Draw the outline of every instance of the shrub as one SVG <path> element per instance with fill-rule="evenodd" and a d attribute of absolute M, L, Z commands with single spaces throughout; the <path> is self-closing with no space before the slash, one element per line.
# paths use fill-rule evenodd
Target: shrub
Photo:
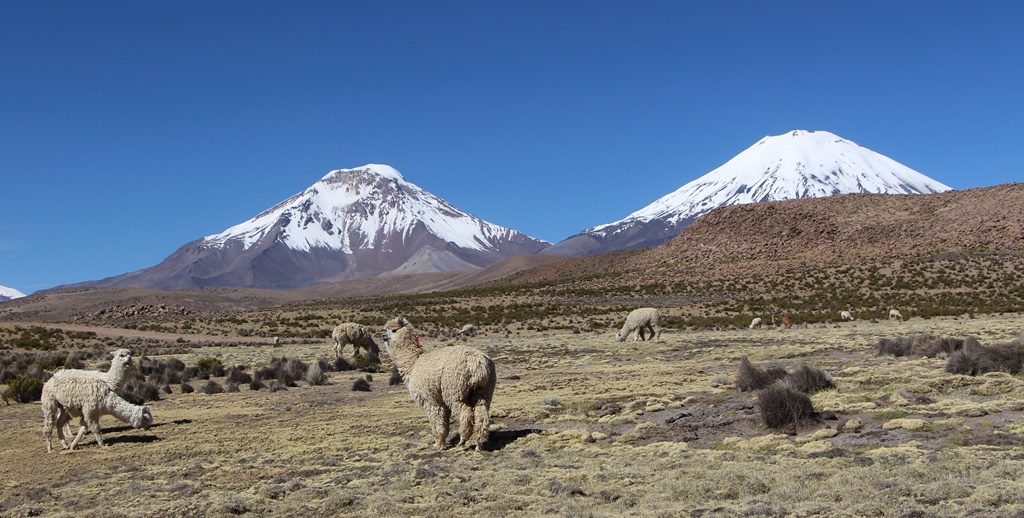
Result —
<path fill-rule="evenodd" d="M 199 392 L 206 394 L 212 394 L 223 393 L 224 391 L 223 387 L 218 383 L 214 381 L 208 381 L 199 387 Z"/>
<path fill-rule="evenodd" d="M 21 374 L 16 378 L 9 381 L 7 387 L 2 394 L 2 398 L 6 401 L 11 400 L 21 403 L 28 403 L 40 400 L 44 382 L 40 378 L 31 376 L 27 374 Z"/>
<path fill-rule="evenodd" d="M 229 383 L 242 384 L 249 384 L 252 380 L 252 376 L 245 372 L 241 366 L 226 369 L 226 379 Z"/>
<path fill-rule="evenodd" d="M 250 390 L 260 390 L 265 388 L 265 386 L 262 381 L 257 377 L 252 380 L 249 385 Z"/>
<path fill-rule="evenodd" d="M 986 346 L 981 345 L 975 338 L 969 337 L 965 341 L 962 349 L 951 355 L 946 364 L 945 370 L 950 373 L 974 376 L 990 372 L 1005 372 L 1013 374 L 1019 373 L 1024 367 L 1024 340 L 1018 339 L 1010 342 Z"/>
<path fill-rule="evenodd" d="M 225 392 L 231 393 L 235 392 L 239 392 L 239 389 L 238 384 L 229 381 L 226 385 L 225 389 Z"/>
<path fill-rule="evenodd" d="M 740 361 L 737 372 L 735 384 L 740 391 L 749 391 L 758 390 L 767 387 L 777 380 L 783 378 L 787 375 L 784 369 L 777 367 L 769 367 L 765 369 L 759 369 L 752 364 L 747 357 L 743 357 Z"/>
<path fill-rule="evenodd" d="M 370 353 L 358 354 L 354 356 L 353 360 L 356 369 L 366 372 L 377 372 L 381 365 L 379 357 Z"/>
<path fill-rule="evenodd" d="M 962 349 L 965 341 L 963 338 L 942 337 L 931 335 L 920 335 L 914 341 L 913 352 L 915 356 L 920 356 L 934 358 L 943 355 L 949 355 Z"/>
<path fill-rule="evenodd" d="M 793 372 L 789 374 L 787 381 L 790 386 L 796 390 L 808 394 L 813 394 L 822 390 L 831 389 L 837 387 L 829 375 L 817 368 L 805 365 L 802 365 Z"/>
<path fill-rule="evenodd" d="M 306 373 L 305 380 L 309 385 L 314 386 L 323 385 L 327 383 L 327 377 L 321 369 L 318 363 L 309 367 Z"/>
<path fill-rule="evenodd" d="M 183 370 L 181 376 L 182 382 L 186 382 L 192 379 L 195 379 L 199 377 L 200 373 L 199 369 L 194 366 L 189 366 Z"/>
<path fill-rule="evenodd" d="M 356 368 L 342 357 L 336 357 L 333 363 L 334 368 L 333 370 L 337 372 L 354 370 Z"/>
<path fill-rule="evenodd" d="M 390 373 L 389 385 L 393 386 L 402 384 L 404 380 L 403 379 L 396 366 L 392 366 Z"/>
<path fill-rule="evenodd" d="M 223 363 L 219 359 L 211 357 L 202 357 L 197 362 L 197 366 L 200 372 L 208 377 L 219 377 L 224 375 L 224 368 Z"/>
<path fill-rule="evenodd" d="M 355 380 L 352 386 L 352 391 L 364 391 L 369 392 L 371 389 L 368 381 L 364 378 L 360 378 Z"/>
<path fill-rule="evenodd" d="M 165 393 L 167 394 L 171 394 L 173 391 L 170 385 L 169 384 L 165 384 L 162 388 L 161 390 Z"/>
<path fill-rule="evenodd" d="M 273 380 L 268 387 L 270 392 L 284 391 L 287 390 L 286 385 L 282 383 L 278 380 Z"/>
<path fill-rule="evenodd" d="M 120 393 L 124 399 L 136 405 L 140 405 L 148 401 L 156 401 L 160 400 L 160 385 L 136 378 L 130 380 L 125 384 Z"/>
<path fill-rule="evenodd" d="M 764 424 L 770 428 L 779 428 L 789 424 L 795 424 L 805 420 L 817 419 L 817 414 L 808 395 L 793 389 L 785 383 L 776 383 L 771 386 L 762 390 L 758 394 L 758 409 Z"/>
<path fill-rule="evenodd" d="M 181 387 L 181 392 L 182 394 L 186 394 L 193 393 L 194 389 L 190 384 L 186 383 L 182 383 L 180 389 Z"/>
<path fill-rule="evenodd" d="M 877 355 L 891 355 L 896 357 L 900 357 L 910 355 L 913 349 L 914 337 L 898 337 L 894 338 L 880 338 L 876 347 L 877 351 Z"/>

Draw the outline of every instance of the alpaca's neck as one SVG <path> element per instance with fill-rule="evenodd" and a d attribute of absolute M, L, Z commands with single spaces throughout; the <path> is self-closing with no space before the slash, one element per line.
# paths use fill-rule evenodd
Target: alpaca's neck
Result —
<path fill-rule="evenodd" d="M 113 362 L 106 374 L 107 379 L 113 386 L 120 387 L 127 374 L 128 368 L 125 364 L 118 362 Z"/>
<path fill-rule="evenodd" d="M 415 363 L 422 354 L 421 350 L 417 348 L 409 349 L 405 348 L 391 347 L 390 354 L 394 363 L 400 374 L 404 377 L 411 371 Z"/>
<path fill-rule="evenodd" d="M 111 415 L 123 422 L 128 423 L 134 426 L 141 421 L 143 410 L 144 407 L 132 404 L 111 391 L 107 395 L 107 409 Z"/>

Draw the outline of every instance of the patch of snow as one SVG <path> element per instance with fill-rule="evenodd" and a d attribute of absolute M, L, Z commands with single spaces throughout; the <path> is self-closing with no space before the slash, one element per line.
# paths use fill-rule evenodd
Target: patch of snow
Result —
<path fill-rule="evenodd" d="M 8 299 L 15 299 L 25 297 L 26 295 L 18 290 L 8 287 L 0 285 L 0 297 L 4 297 Z"/>

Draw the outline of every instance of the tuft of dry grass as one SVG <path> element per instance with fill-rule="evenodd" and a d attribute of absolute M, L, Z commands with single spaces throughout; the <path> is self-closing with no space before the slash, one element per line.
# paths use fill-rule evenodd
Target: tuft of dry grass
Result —
<path fill-rule="evenodd" d="M 813 394 L 822 390 L 832 389 L 836 387 L 835 383 L 829 375 L 818 368 L 806 365 L 802 365 L 788 375 L 787 382 L 791 387 L 800 392 L 808 394 Z"/>
<path fill-rule="evenodd" d="M 763 422 L 768 428 L 779 428 L 791 424 L 795 424 L 808 420 L 813 420 L 817 418 L 817 414 L 808 395 L 796 390 L 785 383 L 779 382 L 758 392 L 758 400 L 757 407 Z"/>
<path fill-rule="evenodd" d="M 777 367 L 769 367 L 762 369 L 755 366 L 749 361 L 748 357 L 742 357 L 740 361 L 737 372 L 735 384 L 740 391 L 750 391 L 759 390 L 769 386 L 777 380 L 784 378 L 787 374 L 784 369 Z"/>
<path fill-rule="evenodd" d="M 368 381 L 364 378 L 360 378 L 355 380 L 352 386 L 352 391 L 359 391 L 370 392 L 371 388 Z"/>

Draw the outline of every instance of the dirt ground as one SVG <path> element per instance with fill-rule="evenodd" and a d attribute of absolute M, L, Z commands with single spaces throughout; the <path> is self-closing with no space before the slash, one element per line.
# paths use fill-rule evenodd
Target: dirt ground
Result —
<path fill-rule="evenodd" d="M 924 332 L 978 336 L 983 343 L 1017 337 L 1024 328 L 1019 314 L 971 319 L 937 319 L 745 331 L 665 332 L 662 342 L 616 343 L 610 333 L 545 333 L 469 338 L 468 343 L 488 352 L 497 363 L 499 381 L 492 408 L 493 423 L 489 452 L 433 449 L 425 417 L 400 386 L 389 386 L 387 373 L 374 374 L 370 392 L 351 392 L 357 372 L 330 373 L 330 385 L 208 395 L 175 393 L 151 404 L 156 424 L 148 431 L 130 430 L 109 417 L 102 422 L 109 447 L 99 448 L 90 436 L 75 453 L 46 455 L 39 404 L 0 406 L 0 514 L 7 516 L 336 516 L 340 515 L 505 516 L 681 516 L 795 515 L 800 516 L 1015 516 L 1024 511 L 1024 378 L 1001 373 L 970 377 L 945 374 L 942 359 L 876 357 L 871 346 L 881 337 Z M 827 370 L 839 387 L 812 396 L 822 420 L 793 429 L 767 430 L 760 422 L 753 394 L 739 392 L 731 382 L 740 357 L 790 368 L 805 363 Z M 331 354 L 323 341 L 282 346 L 207 346 L 179 356 L 189 364 L 200 356 L 218 356 L 227 364 L 254 364 L 282 354 L 309 360 Z"/>

